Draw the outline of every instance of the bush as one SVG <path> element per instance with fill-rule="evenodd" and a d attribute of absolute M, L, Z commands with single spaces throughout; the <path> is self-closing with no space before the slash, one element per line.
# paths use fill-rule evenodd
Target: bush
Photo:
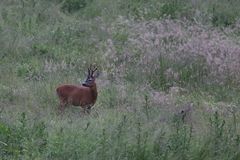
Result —
<path fill-rule="evenodd" d="M 47 137 L 48 135 L 46 131 L 46 127 L 44 123 L 42 122 L 34 122 L 32 125 L 27 119 L 25 113 L 22 113 L 21 117 L 19 120 L 19 125 L 14 126 L 10 126 L 5 123 L 1 122 L 0 123 L 0 132 L 1 146 L 0 153 L 1 157 L 8 159 L 12 159 L 14 157 L 17 159 L 23 156 L 32 159 L 34 159 L 45 150 L 47 142 Z"/>
<path fill-rule="evenodd" d="M 213 5 L 211 13 L 212 15 L 211 21 L 214 26 L 222 26 L 226 27 L 235 23 L 237 18 L 237 13 L 233 10 L 235 9 L 231 9 L 227 7 L 225 8 L 221 7 L 223 6 Z"/>
<path fill-rule="evenodd" d="M 161 10 L 162 15 L 170 16 L 172 18 L 176 18 L 177 14 L 183 10 L 183 3 L 181 1 L 177 0 L 171 0 L 169 1 L 168 1 L 162 5 Z"/>
<path fill-rule="evenodd" d="M 65 0 L 63 3 L 61 9 L 62 7 L 62 10 L 67 12 L 70 13 L 80 10 L 86 7 L 87 3 L 87 1 L 85 0 Z"/>

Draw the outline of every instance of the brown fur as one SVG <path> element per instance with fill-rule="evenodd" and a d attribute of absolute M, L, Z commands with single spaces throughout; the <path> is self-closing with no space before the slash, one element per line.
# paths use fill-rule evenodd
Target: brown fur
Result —
<path fill-rule="evenodd" d="M 65 85 L 60 85 L 56 90 L 58 96 L 60 100 L 60 110 L 63 111 L 68 104 L 76 106 L 80 106 L 85 109 L 87 109 L 95 104 L 97 97 L 97 91 L 96 84 L 95 84 L 91 87 L 80 86 L 76 85 L 71 85 L 67 84 Z"/>
<path fill-rule="evenodd" d="M 95 82 L 95 78 L 98 76 L 93 73 L 98 69 L 96 67 L 93 71 L 90 66 L 90 68 L 88 70 L 88 75 L 86 81 L 81 85 L 74 85 L 68 84 L 60 85 L 56 90 L 58 96 L 60 100 L 60 106 L 59 108 L 61 112 L 65 109 L 67 105 L 80 106 L 86 111 L 87 110 L 88 112 L 95 103 L 96 102 L 98 93 L 97 92 L 97 87 Z"/>

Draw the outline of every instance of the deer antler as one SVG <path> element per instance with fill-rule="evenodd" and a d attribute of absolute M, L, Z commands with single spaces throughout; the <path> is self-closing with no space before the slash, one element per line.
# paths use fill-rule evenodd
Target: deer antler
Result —
<path fill-rule="evenodd" d="M 97 67 L 95 66 L 93 67 L 96 69 L 92 70 L 92 74 L 93 73 L 97 70 Z"/>
<path fill-rule="evenodd" d="M 93 67 L 92 63 L 88 69 L 89 76 L 93 76 L 94 73 L 97 69 L 98 68 L 94 65 Z M 93 68 L 94 68 L 94 69 L 93 70 Z"/>
<path fill-rule="evenodd" d="M 91 72 L 90 68 L 88 68 L 88 77 L 89 77 Z"/>
<path fill-rule="evenodd" d="M 92 76 L 93 72 L 92 68 L 92 64 L 90 64 L 90 67 L 88 69 L 88 76 Z"/>

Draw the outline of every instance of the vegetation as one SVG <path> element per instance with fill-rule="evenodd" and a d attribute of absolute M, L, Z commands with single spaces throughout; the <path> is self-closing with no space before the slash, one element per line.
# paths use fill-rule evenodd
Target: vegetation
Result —
<path fill-rule="evenodd" d="M 239 125 L 240 83 L 240 45 L 240 17 L 238 10 L 240 2 L 235 0 L 214 0 L 210 1 L 198 0 L 40 0 L 0 0 L 0 155 L 2 159 L 124 159 L 182 159 L 202 160 L 217 159 L 236 160 L 240 158 L 240 130 Z M 80 107 L 70 107 L 66 109 L 63 115 L 58 115 L 58 99 L 55 92 L 56 87 L 60 84 L 67 83 L 77 84 L 83 81 L 90 63 L 98 65 L 101 72 L 99 77 L 96 81 L 99 94 L 97 101 L 90 114 L 84 114 Z"/>

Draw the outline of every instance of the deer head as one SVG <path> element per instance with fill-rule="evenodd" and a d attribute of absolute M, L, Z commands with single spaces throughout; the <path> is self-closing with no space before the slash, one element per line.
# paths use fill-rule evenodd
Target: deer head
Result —
<path fill-rule="evenodd" d="M 81 84 L 84 86 L 88 87 L 92 87 L 93 86 L 95 82 L 95 78 L 98 77 L 99 74 L 97 72 L 96 74 L 97 68 L 95 65 L 94 67 L 90 66 L 88 69 L 88 74 L 86 80 Z"/>

